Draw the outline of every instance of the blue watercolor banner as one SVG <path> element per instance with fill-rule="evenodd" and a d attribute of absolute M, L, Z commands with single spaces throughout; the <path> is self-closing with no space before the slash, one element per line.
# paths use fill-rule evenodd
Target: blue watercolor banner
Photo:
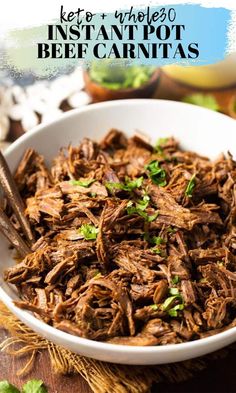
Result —
<path fill-rule="evenodd" d="M 149 35 L 149 40 L 144 42 L 143 31 L 143 27 L 142 23 L 137 23 L 138 30 L 135 33 L 135 40 L 129 42 L 128 30 L 124 32 L 122 41 L 115 38 L 111 41 L 100 40 L 107 46 L 103 51 L 101 43 L 100 56 L 109 54 L 112 48 L 115 43 L 121 56 L 123 52 L 123 44 L 131 42 L 137 46 L 140 42 L 151 47 L 151 44 L 163 44 L 165 42 L 173 46 L 168 48 L 168 58 L 164 58 L 162 50 L 159 50 L 159 56 L 146 58 L 143 53 L 139 50 L 139 57 L 134 60 L 140 64 L 158 65 L 160 66 L 174 63 L 190 65 L 201 65 L 214 63 L 224 59 L 226 54 L 228 43 L 228 36 L 227 34 L 231 16 L 230 10 L 223 8 L 206 8 L 200 5 L 182 4 L 184 5 L 170 5 L 165 7 L 167 13 L 172 7 L 176 13 L 176 18 L 173 23 L 167 19 L 162 23 L 172 30 L 172 25 L 184 25 L 185 29 L 181 35 L 181 40 L 177 41 L 174 33 L 166 40 L 159 40 L 155 33 Z M 197 59 L 193 59 L 188 58 L 184 59 L 177 55 L 173 58 L 176 47 L 180 42 L 187 57 L 188 53 L 187 46 L 191 43 L 198 43 L 199 55 Z M 101 22 L 101 16 L 97 14 L 93 22 L 96 26 L 97 32 L 103 22 L 109 31 L 109 26 L 117 24 L 117 20 L 113 14 L 108 14 L 104 21 Z M 85 60 L 90 61 L 95 58 L 93 49 L 97 43 L 97 39 L 90 40 Z M 161 7 L 151 7 L 151 13 L 160 12 Z M 155 30 L 161 23 L 161 21 L 151 23 Z M 141 9 L 137 9 L 133 11 L 137 15 Z M 124 22 L 127 26 L 133 24 L 133 22 Z"/>
<path fill-rule="evenodd" d="M 4 59 L 5 66 L 14 67 L 18 70 L 23 71 L 27 68 L 39 75 L 45 74 L 50 75 L 61 69 L 74 66 L 80 63 L 87 64 L 96 59 L 95 52 L 96 47 L 98 57 L 103 58 L 115 57 L 126 58 L 128 62 L 133 62 L 141 64 L 160 66 L 171 64 L 192 65 L 206 65 L 218 62 L 225 58 L 229 44 L 229 29 L 231 18 L 231 11 L 225 8 L 209 8 L 195 4 L 180 4 L 164 6 L 150 6 L 149 13 L 160 12 L 164 7 L 166 14 L 173 8 L 176 16 L 173 22 L 167 18 L 163 21 L 159 20 L 152 22 L 150 29 L 155 30 L 149 35 L 148 40 L 144 39 L 144 31 L 147 21 L 136 22 L 125 20 L 122 24 L 114 13 L 98 12 L 90 22 L 86 22 L 85 17 L 82 17 L 81 25 L 77 26 L 80 32 L 78 37 L 71 39 L 68 33 L 65 39 L 57 30 L 57 37 L 53 36 L 48 40 L 48 25 L 53 25 L 54 29 L 59 25 L 68 31 L 71 25 L 76 25 L 76 21 L 62 23 L 58 18 L 60 13 L 57 9 L 57 19 L 42 26 L 12 32 L 6 39 L 10 44 Z M 112 39 L 110 35 L 113 25 L 122 30 L 123 25 L 123 35 L 120 40 L 114 32 Z M 93 25 L 90 39 L 85 35 L 86 25 Z M 65 44 L 71 45 L 70 59 L 65 56 Z M 134 25 L 134 38 L 130 39 L 128 27 L 124 28 L 126 26 Z M 52 44 L 58 47 L 57 58 L 52 58 Z M 137 16 L 139 12 L 147 12 L 147 7 L 132 10 L 133 14 Z M 181 28 L 180 37 L 176 36 L 175 25 L 185 25 Z M 103 36 L 101 29 L 102 24 L 108 35 L 108 40 Z M 198 55 L 189 49 L 189 44 L 198 49 Z M 130 44 L 133 48 L 134 58 L 129 54 Z M 78 48 L 81 44 L 84 50 L 79 56 Z M 171 32 L 170 36 L 165 38 L 165 33 L 169 28 Z M 157 36 L 155 31 L 161 28 L 161 37 Z M 124 13 L 130 10 L 117 10 L 118 13 Z M 41 45 L 41 59 L 39 55 L 39 45 Z M 140 47 L 146 47 L 146 55 L 144 50 Z M 71 57 L 74 52 L 76 57 Z M 168 44 L 164 50 L 164 44 Z M 160 24 L 165 26 L 160 28 Z"/>

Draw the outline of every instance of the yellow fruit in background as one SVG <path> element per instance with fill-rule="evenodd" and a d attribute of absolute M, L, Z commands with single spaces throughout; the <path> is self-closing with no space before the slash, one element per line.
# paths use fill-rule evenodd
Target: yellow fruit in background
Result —
<path fill-rule="evenodd" d="M 181 82 L 195 87 L 202 88 L 219 88 L 231 86 L 236 84 L 236 52 L 227 57 L 224 61 L 219 62 L 212 65 L 202 66 L 190 66 L 168 65 L 163 67 L 163 71 L 169 76 Z"/>

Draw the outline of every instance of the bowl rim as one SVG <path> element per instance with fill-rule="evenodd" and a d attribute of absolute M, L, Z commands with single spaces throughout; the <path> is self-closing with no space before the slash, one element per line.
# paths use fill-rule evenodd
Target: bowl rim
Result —
<path fill-rule="evenodd" d="M 163 354 L 189 351 L 202 348 L 218 342 L 222 342 L 229 337 L 235 336 L 236 341 L 236 327 L 232 327 L 222 332 L 217 333 L 211 336 L 183 343 L 175 344 L 168 344 L 161 346 L 130 346 L 123 344 L 115 344 L 97 341 L 77 336 L 67 333 L 49 325 L 37 318 L 30 312 L 21 309 L 14 305 L 12 297 L 0 287 L 0 300 L 20 319 L 27 325 L 28 324 L 45 337 L 49 335 L 55 338 L 59 341 L 63 341 L 70 345 L 75 345 L 81 348 L 86 348 L 103 351 L 107 353 L 125 353 L 131 355 L 146 354 L 146 355 L 155 353 L 160 355 Z M 144 106 L 147 105 L 158 105 L 158 104 L 177 107 L 179 106 L 191 108 L 197 112 L 211 112 L 213 116 L 220 117 L 224 117 L 226 121 L 236 125 L 236 121 L 228 116 L 218 112 L 214 112 L 206 108 L 199 107 L 192 104 L 169 100 L 147 99 L 128 99 L 124 100 L 116 100 L 98 103 L 93 104 L 69 111 L 58 118 L 58 119 L 45 124 L 41 124 L 37 126 L 32 130 L 26 133 L 10 145 L 3 153 L 6 157 L 15 150 L 17 150 L 18 146 L 31 137 L 52 125 L 55 126 L 63 120 L 75 117 L 81 113 L 112 107 L 118 107 L 122 103 L 127 106 L 138 105 Z"/>
<path fill-rule="evenodd" d="M 151 98 L 130 98 L 128 99 L 121 99 L 99 102 L 94 103 L 77 108 L 64 112 L 56 119 L 49 122 L 43 124 L 41 123 L 36 126 L 31 130 L 26 132 L 14 141 L 4 150 L 4 154 L 6 157 L 14 150 L 23 142 L 39 132 L 52 125 L 57 125 L 63 120 L 72 117 L 72 118 L 77 116 L 77 114 L 86 112 L 91 110 L 91 108 L 98 109 L 105 107 L 115 107 L 123 104 L 128 106 L 137 105 L 143 106 L 148 105 L 155 105 L 159 103 L 167 106 L 172 105 L 178 107 L 179 106 L 188 108 L 192 108 L 193 111 L 199 112 L 206 113 L 211 113 L 211 116 L 216 116 L 220 118 L 224 118 L 226 122 L 233 123 L 233 121 L 236 127 L 235 119 L 224 113 L 216 111 L 190 103 L 183 102 L 181 101 Z"/>

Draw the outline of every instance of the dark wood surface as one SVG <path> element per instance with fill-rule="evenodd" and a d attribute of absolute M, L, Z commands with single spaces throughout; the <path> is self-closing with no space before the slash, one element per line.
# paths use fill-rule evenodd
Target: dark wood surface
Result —
<path fill-rule="evenodd" d="M 0 380 L 6 379 L 20 388 L 24 382 L 32 378 L 39 378 L 43 380 L 48 388 L 48 393 L 91 393 L 91 390 L 85 381 L 79 376 L 66 376 L 56 375 L 52 373 L 48 357 L 45 352 L 39 355 L 32 371 L 25 377 L 17 377 L 17 371 L 23 366 L 25 359 L 16 359 L 0 351 Z M 206 370 L 197 373 L 195 377 L 183 383 L 175 384 L 162 383 L 153 387 L 152 393 L 175 393 L 179 392 L 186 393 L 236 393 L 236 374 L 235 359 L 236 351 L 229 351 L 228 356 L 224 359 L 214 361 L 209 364 Z M 156 98 L 180 99 L 183 95 L 191 93 L 191 88 L 181 86 L 170 80 L 164 74 L 156 94 Z M 233 94 L 236 94 L 236 87 L 231 89 L 216 91 L 214 93 L 222 106 L 226 108 Z M 0 330 L 0 342 L 8 336 L 4 330 Z"/>
<path fill-rule="evenodd" d="M 0 352 L 0 380 L 7 380 L 19 388 L 26 382 L 30 379 L 42 379 L 47 387 L 49 393 L 91 393 L 91 390 L 86 382 L 79 376 L 72 375 L 66 376 L 54 374 L 52 372 L 50 365 L 49 357 L 47 356 L 46 351 L 38 355 L 32 371 L 25 376 L 17 377 L 17 373 L 25 364 L 26 358 L 15 358 L 3 352 Z M 7 333 L 2 329 L 0 331 L 0 343 L 7 337 Z"/>
<path fill-rule="evenodd" d="M 46 353 L 39 354 L 31 372 L 24 377 L 18 377 L 17 372 L 25 363 L 25 358 L 14 358 L 1 351 L 0 356 L 0 380 L 6 379 L 19 388 L 28 380 L 33 378 L 42 379 L 46 384 L 49 393 L 92 393 L 86 382 L 80 376 L 70 375 L 68 376 L 56 375 L 52 373 L 49 359 Z M 212 393 L 236 393 L 236 379 L 235 362 L 236 350 L 229 350 L 227 357 L 219 360 L 215 360 L 209 363 L 207 369 L 197 373 L 194 377 L 184 382 L 176 384 L 163 383 L 153 386 L 152 393 Z M 8 336 L 4 330 L 0 330 L 0 342 Z"/>

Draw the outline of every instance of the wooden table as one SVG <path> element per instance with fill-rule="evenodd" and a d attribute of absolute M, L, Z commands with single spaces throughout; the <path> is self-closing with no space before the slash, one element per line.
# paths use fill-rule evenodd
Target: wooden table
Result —
<path fill-rule="evenodd" d="M 196 373 L 196 376 L 188 381 L 177 384 L 163 383 L 153 386 L 152 393 L 208 393 L 236 393 L 235 360 L 236 350 L 231 350 L 226 358 L 211 362 L 206 370 Z M 49 359 L 46 353 L 42 353 L 38 357 L 32 372 L 25 377 L 17 377 L 16 373 L 21 367 L 25 363 L 25 359 L 14 359 L 10 356 L 2 352 L 0 355 L 0 380 L 5 379 L 19 387 L 28 380 L 33 378 L 42 379 L 47 386 L 49 393 L 92 393 L 86 382 L 79 376 L 69 375 L 71 376 L 63 376 L 52 374 L 51 372 Z M 4 330 L 0 330 L 0 342 L 8 336 Z"/>
<path fill-rule="evenodd" d="M 235 352 L 236 351 L 230 351 L 228 356 L 224 359 L 219 360 L 212 362 L 206 370 L 196 374 L 196 376 L 190 380 L 179 384 L 171 384 L 163 383 L 153 387 L 152 392 L 167 393 L 178 393 L 176 392 L 189 393 L 193 392 L 196 393 L 236 393 Z M 25 361 L 21 359 L 14 359 L 8 355 L 2 352 L 0 355 L 0 380 L 6 379 L 19 387 L 27 380 L 33 378 L 41 378 L 45 383 L 48 388 L 49 393 L 91 393 L 90 389 L 80 376 L 65 376 L 53 375 L 51 371 L 48 357 L 46 353 L 39 355 L 34 368 L 30 374 L 25 377 L 17 377 L 16 372 Z M 177 84 L 166 76 L 162 75 L 161 81 L 155 96 L 156 98 L 179 99 L 184 95 L 188 94 L 194 91 L 193 89 L 183 86 Z M 213 92 L 219 102 L 223 107 L 227 107 L 229 101 L 232 95 L 236 94 L 236 87 L 228 89 Z M 0 342 L 8 336 L 4 330 L 0 330 Z"/>

